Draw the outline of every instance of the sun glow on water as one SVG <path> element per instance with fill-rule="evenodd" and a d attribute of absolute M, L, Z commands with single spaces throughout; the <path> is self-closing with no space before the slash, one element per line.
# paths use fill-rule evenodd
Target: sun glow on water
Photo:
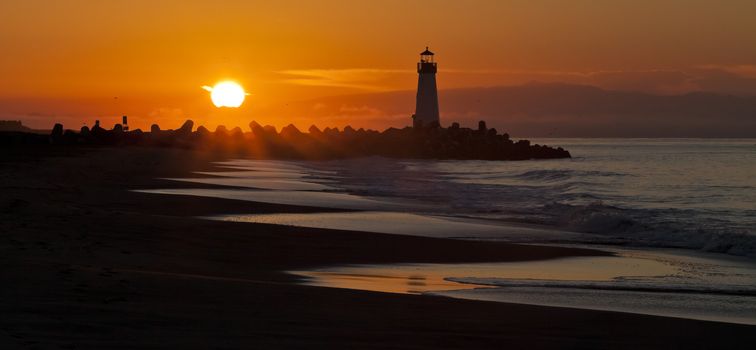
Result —
<path fill-rule="evenodd" d="M 214 105 L 219 108 L 223 107 L 234 108 L 240 107 L 244 101 L 247 94 L 246 94 L 244 90 L 238 83 L 231 81 L 218 82 L 214 87 L 207 86 L 203 86 L 203 88 L 211 93 L 211 99 Z"/>

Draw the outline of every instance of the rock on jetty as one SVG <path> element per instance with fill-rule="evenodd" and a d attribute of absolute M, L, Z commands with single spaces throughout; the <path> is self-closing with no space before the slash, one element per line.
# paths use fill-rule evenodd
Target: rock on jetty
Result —
<path fill-rule="evenodd" d="M 254 121 L 249 124 L 249 131 L 245 132 L 239 127 L 229 130 L 221 125 L 213 132 L 202 126 L 194 130 L 194 123 L 188 119 L 178 130 L 163 130 L 157 125 L 153 125 L 148 133 L 140 130 L 126 131 L 118 123 L 109 131 L 97 125 L 91 129 L 83 126 L 80 131 L 65 130 L 61 124 L 56 124 L 50 136 L 32 135 L 25 139 L 16 135 L 12 140 L 2 137 L 0 143 L 48 143 L 56 145 L 152 146 L 157 147 L 177 147 L 226 152 L 260 158 L 323 159 L 372 156 L 381 156 L 402 158 L 510 160 L 569 158 L 571 154 L 560 147 L 556 148 L 531 143 L 527 140 L 512 141 L 507 133 L 499 134 L 496 129 L 486 127 L 486 123 L 481 121 L 477 129 L 461 128 L 457 122 L 446 128 L 436 126 L 425 128 L 389 128 L 382 132 L 347 126 L 342 130 L 335 128 L 320 129 L 313 125 L 304 133 L 291 124 L 278 131 L 272 126 L 263 126 Z"/>

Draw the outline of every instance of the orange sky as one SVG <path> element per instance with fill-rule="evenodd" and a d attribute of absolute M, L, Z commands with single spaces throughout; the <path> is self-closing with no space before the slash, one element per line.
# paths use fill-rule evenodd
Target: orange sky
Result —
<path fill-rule="evenodd" d="M 47 127 L 58 121 L 73 129 L 98 117 L 108 126 L 127 113 L 135 126 L 145 128 L 156 121 L 165 127 L 174 127 L 187 117 L 210 127 L 221 124 L 245 126 L 251 119 L 280 126 L 287 124 L 286 115 L 307 113 L 307 109 L 286 112 L 287 102 L 341 95 L 415 89 L 414 64 L 425 45 L 430 45 L 440 63 L 439 89 L 520 84 L 531 81 L 559 81 L 594 85 L 606 88 L 669 94 L 700 90 L 756 95 L 756 1 L 386 1 L 193 1 L 187 0 L 139 1 L 50 1 L 28 0 L 0 2 L 0 119 L 19 119 L 34 127 Z M 203 87 L 228 78 L 238 81 L 252 94 L 239 110 L 215 109 Z M 354 126 L 374 126 L 361 120 L 359 113 L 352 113 Z M 311 122 L 323 125 L 335 120 L 315 119 Z M 406 102 L 408 117 L 412 112 L 412 100 Z M 309 121 L 305 115 L 297 120 Z"/>

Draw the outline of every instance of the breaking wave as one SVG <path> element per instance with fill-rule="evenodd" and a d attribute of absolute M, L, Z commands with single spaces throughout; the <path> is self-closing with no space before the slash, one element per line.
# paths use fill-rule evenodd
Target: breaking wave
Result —
<path fill-rule="evenodd" d="M 641 292 L 670 293 L 692 293 L 749 296 L 756 296 L 756 287 L 743 285 L 717 285 L 709 283 L 671 283 L 659 284 L 654 281 L 613 279 L 608 281 L 541 280 L 529 279 L 514 279 L 479 277 L 449 277 L 444 280 L 465 284 L 496 287 L 531 288 L 589 289 L 594 290 L 626 291 Z"/>
<path fill-rule="evenodd" d="M 571 142 L 558 140 L 577 157 L 572 159 L 515 162 L 465 161 L 402 161 L 380 158 L 335 161 L 308 165 L 315 169 L 326 170 L 342 188 L 357 195 L 412 199 L 435 204 L 434 211 L 418 210 L 420 214 L 468 217 L 548 226 L 568 231 L 594 234 L 597 243 L 660 247 L 676 247 L 756 257 L 756 180 L 751 179 L 756 171 L 756 149 L 747 141 L 633 141 L 616 148 L 610 141 L 576 140 Z"/>

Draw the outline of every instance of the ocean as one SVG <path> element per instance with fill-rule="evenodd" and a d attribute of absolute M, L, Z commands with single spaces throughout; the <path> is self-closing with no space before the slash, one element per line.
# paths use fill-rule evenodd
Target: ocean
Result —
<path fill-rule="evenodd" d="M 469 217 L 500 221 L 533 224 L 557 228 L 561 230 L 593 234 L 594 243 L 624 244 L 633 246 L 678 247 L 756 257 L 756 140 L 658 139 L 542 139 L 533 142 L 563 147 L 572 153 L 572 159 L 508 162 L 486 161 L 400 161 L 380 158 L 336 161 L 310 164 L 312 168 L 331 173 L 338 186 L 354 194 L 370 197 L 410 199 L 434 205 L 415 210 L 420 213 L 458 217 Z"/>
<path fill-rule="evenodd" d="M 543 263 L 460 264 L 407 264 L 323 267 L 291 272 L 306 277 L 311 285 L 408 293 L 435 294 L 459 298 L 628 312 L 739 323 L 756 324 L 756 139 L 538 139 L 531 142 L 563 147 L 571 152 L 572 159 L 513 161 L 410 160 L 379 157 L 326 161 L 277 161 L 236 159 L 218 163 L 224 171 L 198 173 L 207 177 L 172 180 L 235 186 L 242 188 L 144 190 L 153 193 L 194 195 L 351 210 L 342 212 L 299 214 L 267 214 L 219 215 L 208 219 L 276 224 L 435 237 L 588 247 L 613 251 L 618 257 L 572 258 Z"/>

